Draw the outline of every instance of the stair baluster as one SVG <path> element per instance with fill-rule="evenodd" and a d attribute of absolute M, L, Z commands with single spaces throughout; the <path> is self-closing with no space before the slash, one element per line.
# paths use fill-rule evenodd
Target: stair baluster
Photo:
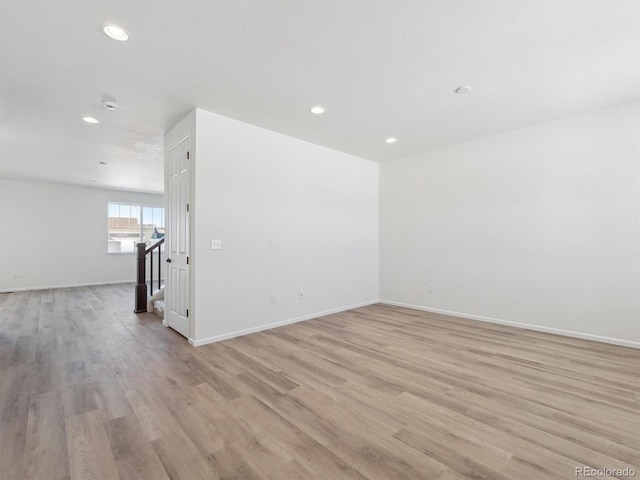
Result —
<path fill-rule="evenodd" d="M 135 304 L 134 313 L 138 313 L 147 312 L 147 297 L 153 293 L 154 272 L 153 263 L 153 253 L 157 248 L 158 254 L 158 258 L 157 281 L 158 289 L 162 288 L 161 244 L 164 244 L 164 237 L 147 248 L 146 243 L 136 243 L 137 281 L 135 295 Z M 148 286 L 146 282 L 146 267 L 147 255 L 150 255 L 150 279 Z"/>

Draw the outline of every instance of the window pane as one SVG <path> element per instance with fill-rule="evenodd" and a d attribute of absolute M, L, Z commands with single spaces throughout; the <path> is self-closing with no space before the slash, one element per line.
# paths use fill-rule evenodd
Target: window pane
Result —
<path fill-rule="evenodd" d="M 130 205 L 120 205 L 120 214 L 119 212 L 120 219 L 119 224 L 119 228 L 129 228 L 130 226 Z"/>
<path fill-rule="evenodd" d="M 108 206 L 108 213 L 110 218 L 118 217 L 119 215 L 119 204 L 113 203 L 109 203 Z"/>
<path fill-rule="evenodd" d="M 149 224 L 153 222 L 153 207 L 144 206 L 142 210 L 143 210 L 143 214 L 142 219 L 143 224 Z"/>
<path fill-rule="evenodd" d="M 109 229 L 114 228 L 119 228 L 120 216 L 120 204 L 109 204 Z"/>
<path fill-rule="evenodd" d="M 141 221 L 140 220 L 141 211 L 141 207 L 136 205 L 131 205 L 130 208 L 130 214 L 132 219 L 136 219 L 137 222 Z M 139 222 L 135 224 L 139 225 Z"/>
<path fill-rule="evenodd" d="M 158 228 L 164 228 L 164 220 L 163 209 L 161 208 L 153 208 L 153 222 L 156 226 Z"/>
<path fill-rule="evenodd" d="M 142 207 L 142 241 L 149 244 L 152 238 L 153 232 L 152 217 L 153 219 L 152 207 L 148 207 L 144 206 L 146 207 Z"/>

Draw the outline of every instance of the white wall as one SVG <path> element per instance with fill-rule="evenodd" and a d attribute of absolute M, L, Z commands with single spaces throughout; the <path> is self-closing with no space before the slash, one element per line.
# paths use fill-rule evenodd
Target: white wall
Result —
<path fill-rule="evenodd" d="M 380 242 L 381 298 L 386 301 L 530 325 L 543 330 L 573 332 L 583 337 L 614 340 L 624 344 L 640 341 L 640 171 L 640 101 L 499 134 L 380 165 Z M 433 285 L 433 293 L 428 293 L 428 285 Z"/>
<path fill-rule="evenodd" d="M 163 206 L 163 196 L 57 184 L 0 179 L 0 291 L 127 281 L 135 281 L 135 254 L 107 254 L 107 202 L 127 202 Z M 14 278 L 17 273 L 23 274 L 23 278 Z"/>
<path fill-rule="evenodd" d="M 195 273 L 195 330 L 191 334 L 197 344 L 269 325 L 378 300 L 378 164 L 198 109 L 196 113 L 194 269 Z M 212 239 L 222 240 L 222 250 L 211 250 Z M 269 239 L 276 242 L 275 250 L 268 247 Z M 277 304 L 271 305 L 271 295 L 277 296 Z M 303 292 L 304 300 L 298 300 L 298 292 Z"/>

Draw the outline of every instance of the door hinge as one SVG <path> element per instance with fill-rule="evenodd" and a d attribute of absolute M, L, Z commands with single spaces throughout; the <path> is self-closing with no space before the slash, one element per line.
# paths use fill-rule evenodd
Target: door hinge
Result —
<path fill-rule="evenodd" d="M 187 262 L 185 263 L 189 264 L 189 258 L 187 255 Z"/>
<path fill-rule="evenodd" d="M 189 204 L 187 202 L 186 207 L 186 211 L 189 212 L 190 210 Z"/>
<path fill-rule="evenodd" d="M 187 151 L 187 159 L 190 159 L 190 153 L 191 152 Z"/>
<path fill-rule="evenodd" d="M 189 309 L 186 309 L 186 317 L 189 317 Z"/>

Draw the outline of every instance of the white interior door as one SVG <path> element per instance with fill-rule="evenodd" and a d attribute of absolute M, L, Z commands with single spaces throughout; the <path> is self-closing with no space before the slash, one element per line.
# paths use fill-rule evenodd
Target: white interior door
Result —
<path fill-rule="evenodd" d="M 168 156 L 169 166 L 168 170 L 169 178 L 167 220 L 166 239 L 167 263 L 165 287 L 165 315 L 167 324 L 181 334 L 188 338 L 190 334 L 189 305 L 190 293 L 189 270 L 189 252 L 190 248 L 189 227 L 190 160 L 190 138 L 188 137 L 170 149 Z"/>

